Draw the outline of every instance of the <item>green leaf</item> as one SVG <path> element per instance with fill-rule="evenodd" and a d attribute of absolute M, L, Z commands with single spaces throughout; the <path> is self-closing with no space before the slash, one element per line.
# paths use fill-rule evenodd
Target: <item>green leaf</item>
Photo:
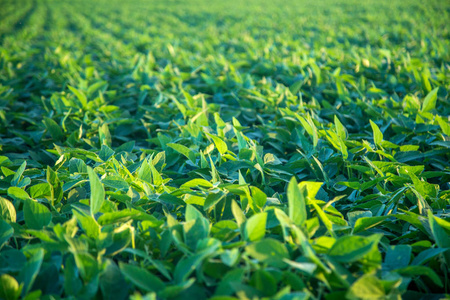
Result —
<path fill-rule="evenodd" d="M 300 79 L 302 80 L 298 80 L 293 83 L 289 88 L 289 90 L 290 90 L 292 94 L 297 94 L 300 90 L 304 82 L 304 79 Z"/>
<path fill-rule="evenodd" d="M 0 218 L 7 221 L 12 222 L 16 222 L 16 211 L 14 205 L 9 200 L 2 197 L 0 197 Z"/>
<path fill-rule="evenodd" d="M 398 245 L 394 246 L 390 246 L 387 250 L 384 265 L 388 267 L 388 269 L 392 270 L 395 269 L 405 267 L 409 264 L 411 258 L 412 248 L 411 246 L 407 245 Z"/>
<path fill-rule="evenodd" d="M 323 182 L 302 181 L 301 181 L 298 185 L 298 186 L 301 192 L 304 189 L 306 189 L 307 195 L 306 195 L 308 200 L 312 200 L 315 199 L 316 196 L 323 184 Z"/>
<path fill-rule="evenodd" d="M 108 86 L 108 83 L 105 81 L 98 81 L 89 86 L 89 87 L 87 90 L 87 95 L 90 96 L 94 95 L 94 93 L 100 90 L 100 91 L 104 93 L 106 90 Z"/>
<path fill-rule="evenodd" d="M 382 148 L 381 144 L 382 144 L 383 139 L 383 135 L 378 126 L 371 120 L 369 120 L 370 122 L 371 128 L 372 126 L 374 142 L 378 147 Z"/>
<path fill-rule="evenodd" d="M 173 195 L 163 192 L 158 198 L 159 201 L 166 204 L 176 205 L 183 206 L 186 204 L 184 201 Z"/>
<path fill-rule="evenodd" d="M 100 210 L 105 199 L 105 193 L 104 188 L 97 175 L 91 167 L 87 167 L 91 191 L 90 200 L 90 210 L 92 215 L 95 215 Z"/>
<path fill-rule="evenodd" d="M 90 215 L 81 210 L 73 209 L 73 214 L 76 218 L 80 226 L 84 231 L 87 236 L 93 239 L 98 239 L 100 235 L 100 229 L 101 229 L 99 225 L 95 220 L 92 215 Z M 108 216 L 104 218 L 108 219 Z"/>
<path fill-rule="evenodd" d="M 180 283 L 187 280 L 188 276 L 194 271 L 195 271 L 202 261 L 206 255 L 199 253 L 189 257 L 183 257 L 177 264 L 175 268 L 174 274 L 174 278 L 175 282 Z"/>
<path fill-rule="evenodd" d="M 444 134 L 450 137 L 450 126 L 449 122 L 442 117 L 441 116 L 437 116 L 436 118 L 441 129 Z"/>
<path fill-rule="evenodd" d="M 354 227 L 354 231 L 353 231 L 355 234 L 361 232 L 379 225 L 385 222 L 385 220 L 389 217 L 387 216 L 381 216 L 377 217 L 366 217 L 358 218 L 355 223 Z"/>
<path fill-rule="evenodd" d="M 429 248 L 431 249 L 427 249 L 419 253 L 413 260 L 411 264 L 414 265 L 419 265 L 424 264 L 430 260 L 445 252 L 449 250 L 445 248 Z"/>
<path fill-rule="evenodd" d="M 144 159 L 139 169 L 137 176 L 140 179 L 150 184 L 152 183 L 152 171 L 148 162 L 147 159 Z"/>
<path fill-rule="evenodd" d="M 289 217 L 296 225 L 301 226 L 304 224 L 307 218 L 305 198 L 303 193 L 300 189 L 295 178 L 293 176 L 289 183 L 287 193 L 288 202 L 289 210 Z"/>
<path fill-rule="evenodd" d="M 350 225 L 353 227 L 354 227 L 357 220 L 364 217 L 368 218 L 372 217 L 372 212 L 370 211 L 353 211 L 346 214 Z"/>
<path fill-rule="evenodd" d="M 437 245 L 441 248 L 450 248 L 450 238 L 449 234 L 445 231 L 445 229 L 440 226 L 436 220 L 437 219 L 439 219 L 433 215 L 431 211 L 428 211 L 428 218 L 432 233 Z"/>
<path fill-rule="evenodd" d="M 90 254 L 86 252 L 82 252 L 81 249 L 75 249 L 74 254 L 75 261 L 78 268 L 79 269 L 81 278 L 86 282 L 88 282 L 95 278 L 96 281 L 99 271 L 98 261 Z"/>
<path fill-rule="evenodd" d="M 31 198 L 35 199 L 40 198 L 41 198 L 52 195 L 51 194 L 51 188 L 50 184 L 46 183 L 42 183 L 38 184 L 31 186 L 29 190 Z"/>
<path fill-rule="evenodd" d="M 184 117 L 186 116 L 186 107 L 181 103 L 174 97 L 169 97 L 175 104 L 180 112 L 181 112 Z"/>
<path fill-rule="evenodd" d="M 98 154 L 101 160 L 105 162 L 111 157 L 113 156 L 115 152 L 110 148 L 109 148 L 107 143 L 101 145 L 101 149 Z"/>
<path fill-rule="evenodd" d="M 191 162 L 195 164 L 196 162 L 196 154 L 190 149 L 185 146 L 180 144 L 168 143 L 169 144 L 165 144 L 179 153 L 187 157 Z"/>
<path fill-rule="evenodd" d="M 222 192 L 218 192 L 220 193 L 209 193 L 205 200 L 204 207 L 203 205 L 203 210 L 206 211 L 218 204 L 220 201 L 226 197 L 226 194 Z"/>
<path fill-rule="evenodd" d="M 185 242 L 191 249 L 195 249 L 199 241 L 207 237 L 209 232 L 209 221 L 205 218 L 203 216 L 200 211 L 198 211 L 193 205 L 187 204 L 185 216 L 186 221 L 183 225 L 184 230 L 185 234 Z"/>
<path fill-rule="evenodd" d="M 428 94 L 425 98 L 423 102 L 421 112 L 428 112 L 436 108 L 437 93 L 439 89 L 439 87 L 438 87 L 429 92 Z"/>
<path fill-rule="evenodd" d="M 23 269 L 21 271 L 18 277 L 18 281 L 23 283 L 22 296 L 25 296 L 30 290 L 38 274 L 41 267 L 44 256 L 44 250 L 41 248 L 37 248 L 32 253 L 30 258 Z"/>
<path fill-rule="evenodd" d="M 293 268 L 301 271 L 304 273 L 311 275 L 313 275 L 314 271 L 317 269 L 317 265 L 315 263 L 307 262 L 300 262 L 288 260 L 284 260 L 289 266 Z"/>
<path fill-rule="evenodd" d="M 318 143 L 318 136 L 317 129 L 310 115 L 308 114 L 306 119 L 303 117 L 297 114 L 295 115 L 298 118 L 302 124 L 303 127 L 312 139 L 313 141 L 313 146 L 316 147 Z"/>
<path fill-rule="evenodd" d="M 98 219 L 98 224 L 102 226 L 111 224 L 128 222 L 129 220 L 133 220 L 148 221 L 156 226 L 165 222 L 159 220 L 154 216 L 135 209 L 124 209 L 119 211 L 109 212 L 102 214 Z M 93 218 L 90 215 L 89 218 Z M 94 227 L 98 227 L 95 224 Z"/>
<path fill-rule="evenodd" d="M 135 285 L 145 291 L 150 292 L 158 292 L 164 289 L 166 285 L 159 278 L 143 268 L 138 266 L 123 263 L 119 262 L 119 267 L 124 276 L 128 279 Z"/>
<path fill-rule="evenodd" d="M 222 253 L 221 253 L 220 257 L 223 263 L 228 266 L 231 267 L 235 265 L 239 258 L 240 254 L 239 255 L 239 250 L 236 248 L 231 249 L 233 250 L 226 250 Z"/>
<path fill-rule="evenodd" d="M 367 299 L 367 300 L 371 299 L 375 300 L 380 299 L 385 299 L 385 291 L 382 282 L 376 277 L 374 275 L 366 274 L 361 277 L 352 284 L 345 296 L 346 299 L 353 300 Z"/>
<path fill-rule="evenodd" d="M 88 102 L 87 98 L 83 92 L 69 85 L 68 86 L 68 87 L 76 96 L 80 102 L 83 108 L 87 106 L 87 102 Z"/>
<path fill-rule="evenodd" d="M 2 246 L 2 245 L 8 241 L 12 236 L 14 232 L 14 230 L 6 221 L 2 220 L 0 220 L 0 250 Z"/>
<path fill-rule="evenodd" d="M 124 152 L 131 153 L 133 150 L 135 145 L 135 141 L 129 141 L 116 148 L 115 151 L 117 153 Z"/>
<path fill-rule="evenodd" d="M 426 221 L 426 218 L 409 211 L 401 211 L 405 213 L 404 214 L 400 214 L 390 215 L 397 218 L 398 219 L 408 222 L 426 234 L 428 234 L 428 232 L 424 225 Z"/>
<path fill-rule="evenodd" d="M 169 280 L 172 280 L 171 276 L 168 269 L 159 261 L 152 259 L 146 252 L 141 250 L 135 249 L 126 248 L 124 251 L 125 252 L 131 253 L 139 256 L 147 260 L 163 275 Z"/>
<path fill-rule="evenodd" d="M 25 222 L 26 226 L 30 229 L 34 229 L 38 230 L 43 228 L 45 226 L 49 225 L 52 219 L 52 215 L 46 206 L 30 199 L 27 199 L 24 205 L 24 214 Z"/>
<path fill-rule="evenodd" d="M 236 300 L 239 298 L 235 298 L 227 295 L 231 295 L 234 293 L 234 289 L 231 287 L 235 284 L 241 283 L 244 279 L 244 275 L 245 271 L 242 267 L 237 269 L 233 269 L 227 272 L 221 279 L 215 292 L 215 294 L 218 299 L 214 299 L 217 300 Z M 211 300 L 213 299 L 215 298 L 211 298 Z"/>
<path fill-rule="evenodd" d="M 257 290 L 262 292 L 265 296 L 269 297 L 274 295 L 277 291 L 277 282 L 274 277 L 269 272 L 265 270 L 259 269 L 260 270 L 256 270 L 250 279 L 250 285 L 257 289 Z"/>
<path fill-rule="evenodd" d="M 329 233 L 332 237 L 336 237 L 336 235 L 334 232 L 333 228 L 333 224 L 330 219 L 320 206 L 313 202 L 312 204 L 314 207 L 321 221 L 323 222 Z"/>
<path fill-rule="evenodd" d="M 247 219 L 241 208 L 238 203 L 234 200 L 233 199 L 231 206 L 233 215 L 238 225 L 239 226 L 240 226 L 245 223 L 245 222 Z"/>
<path fill-rule="evenodd" d="M 8 196 L 16 200 L 20 200 L 25 201 L 25 200 L 30 199 L 30 197 L 23 189 L 16 187 L 9 187 L 7 191 Z"/>
<path fill-rule="evenodd" d="M 190 188 L 195 187 L 212 188 L 213 186 L 213 184 L 208 181 L 204 180 L 206 179 L 197 178 L 195 179 L 193 179 L 183 184 L 180 188 Z"/>
<path fill-rule="evenodd" d="M 163 184 L 163 179 L 161 175 L 156 169 L 152 161 L 150 161 L 149 165 L 152 173 L 153 183 L 154 185 L 159 186 Z"/>
<path fill-rule="evenodd" d="M 243 134 L 235 128 L 233 128 L 238 142 L 238 146 L 239 152 L 244 149 L 248 149 L 247 141 L 246 140 Z"/>
<path fill-rule="evenodd" d="M 11 186 L 17 186 L 25 169 L 27 164 L 26 161 L 24 161 L 15 173 L 11 181 Z"/>
<path fill-rule="evenodd" d="M 437 224 L 448 232 L 450 233 L 450 221 L 444 220 L 443 218 L 435 216 L 435 219 L 434 219 Z"/>
<path fill-rule="evenodd" d="M 257 241 L 261 239 L 265 236 L 267 213 L 257 213 L 248 219 L 245 223 L 245 232 L 244 230 L 246 240 L 251 241 Z"/>
<path fill-rule="evenodd" d="M 204 217 L 200 211 L 196 209 L 193 205 L 188 204 L 186 207 L 185 217 L 186 221 L 188 221 L 200 219 L 204 218 Z"/>
<path fill-rule="evenodd" d="M 436 284 L 441 287 L 443 287 L 443 284 L 440 278 L 433 270 L 428 267 L 424 266 L 409 266 L 402 268 L 393 271 L 405 277 L 423 276 L 427 276 L 429 278 Z"/>
<path fill-rule="evenodd" d="M 221 155 L 224 155 L 228 150 L 227 144 L 220 138 L 209 133 L 205 132 L 206 135 L 210 137 L 213 141 L 216 147 Z"/>
<path fill-rule="evenodd" d="M 347 131 L 343 125 L 337 117 L 335 114 L 334 119 L 334 121 L 336 129 L 336 133 L 339 138 L 344 141 L 347 139 Z"/>
<path fill-rule="evenodd" d="M 18 283 L 15 278 L 7 274 L 4 274 L 0 276 L 0 299 L 11 300 L 15 300 L 19 298 L 21 293 L 22 287 L 24 286 L 18 284 Z"/>
<path fill-rule="evenodd" d="M 82 159 L 76 158 L 71 158 L 69 162 L 69 171 L 71 174 L 76 173 L 87 173 L 87 168 L 85 163 Z"/>
<path fill-rule="evenodd" d="M 250 188 L 251 192 L 252 204 L 253 207 L 252 207 L 255 212 L 258 212 L 262 210 L 262 209 L 265 205 L 267 201 L 267 195 L 259 189 L 257 187 L 251 186 Z"/>
<path fill-rule="evenodd" d="M 2 172 L 4 175 L 5 176 L 7 177 L 15 174 L 16 172 L 13 171 L 7 168 L 2 166 L 1 168 Z"/>
<path fill-rule="evenodd" d="M 414 184 L 414 189 L 421 194 L 424 198 L 428 196 L 434 198 L 437 196 L 439 188 L 438 186 L 431 184 L 425 181 L 419 180 L 417 176 L 412 173 L 407 174 L 410 176 Z"/>
<path fill-rule="evenodd" d="M 102 126 L 99 127 L 99 135 L 100 145 L 103 146 L 107 146 L 108 149 L 114 153 L 109 147 L 111 146 L 111 136 L 108 125 L 107 123 L 103 123 Z M 104 160 L 105 162 L 105 159 L 101 159 Z M 102 148 L 103 150 L 103 147 Z"/>
<path fill-rule="evenodd" d="M 118 176 L 108 176 L 101 181 L 104 185 L 105 186 L 118 190 L 124 191 L 124 192 L 128 191 L 129 187 L 129 185 L 122 177 Z"/>
<path fill-rule="evenodd" d="M 251 256 L 259 261 L 267 264 L 274 267 L 279 268 L 286 266 L 286 263 L 282 260 L 286 259 L 290 259 L 289 254 L 284 244 L 274 239 L 270 238 L 265 238 L 265 239 L 255 242 L 251 244 L 245 248 L 245 253 Z"/>
<path fill-rule="evenodd" d="M 102 293 L 102 299 L 107 299 L 112 300 L 116 299 L 120 300 L 123 299 L 127 299 L 128 295 L 128 291 L 127 286 L 125 279 L 120 270 L 117 266 L 113 261 L 108 259 L 106 262 L 106 266 L 100 277 L 99 282 L 99 286 Z"/>
<path fill-rule="evenodd" d="M 64 134 L 60 126 L 52 119 L 48 118 L 44 118 L 44 123 L 48 132 L 49 132 L 51 136 L 55 141 L 59 141 L 63 140 L 64 136 Z"/>
<path fill-rule="evenodd" d="M 64 290 L 66 294 L 77 294 L 80 290 L 82 286 L 82 282 L 80 278 L 79 277 L 79 271 L 77 267 L 76 268 L 75 260 L 73 256 L 70 256 L 66 258 L 64 265 Z"/>
<path fill-rule="evenodd" d="M 334 132 L 330 130 L 327 130 L 326 133 L 326 137 L 328 141 L 332 144 L 334 148 L 340 152 L 343 156 L 344 160 L 348 158 L 348 152 L 347 147 L 345 143 L 345 140 L 340 137 Z M 313 157 L 317 163 L 318 159 L 313 156 Z"/>
<path fill-rule="evenodd" d="M 336 240 L 331 249 L 329 250 L 328 255 L 333 257 L 336 261 L 346 263 L 354 262 L 359 260 L 371 252 L 372 249 L 377 246 L 378 242 L 381 237 L 380 235 L 375 239 L 370 239 L 366 237 L 360 236 L 343 236 Z"/>

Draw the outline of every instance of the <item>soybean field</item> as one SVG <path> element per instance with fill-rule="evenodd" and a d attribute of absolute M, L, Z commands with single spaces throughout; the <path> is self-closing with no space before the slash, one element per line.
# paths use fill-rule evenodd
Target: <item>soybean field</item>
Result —
<path fill-rule="evenodd" d="M 0 0 L 0 299 L 131 299 L 135 300 L 180 299 L 248 300 L 253 299 L 300 300 L 339 299 L 449 299 L 450 289 L 450 2 L 446 0 L 320 0 L 165 0 L 97 0 Z"/>

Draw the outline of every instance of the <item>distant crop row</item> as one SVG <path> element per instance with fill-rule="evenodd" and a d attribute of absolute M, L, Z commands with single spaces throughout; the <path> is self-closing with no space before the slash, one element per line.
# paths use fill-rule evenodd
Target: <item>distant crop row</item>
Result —
<path fill-rule="evenodd" d="M 92 1 L 2 0 L 0 12 L 0 299 L 284 299 L 440 299 L 450 294 L 450 273 L 450 65 L 449 4 L 445 1 L 266 1 Z"/>

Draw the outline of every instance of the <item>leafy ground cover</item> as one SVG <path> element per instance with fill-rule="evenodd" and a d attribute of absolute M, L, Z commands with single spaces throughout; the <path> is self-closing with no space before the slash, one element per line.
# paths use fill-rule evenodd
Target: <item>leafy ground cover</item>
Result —
<path fill-rule="evenodd" d="M 441 299 L 450 293 L 450 231 L 450 41 L 449 36 L 450 3 L 446 1 L 349 0 L 301 1 L 203 1 L 103 1 L 1 0 L 0 21 L 0 298 L 5 299 L 242 299 Z"/>

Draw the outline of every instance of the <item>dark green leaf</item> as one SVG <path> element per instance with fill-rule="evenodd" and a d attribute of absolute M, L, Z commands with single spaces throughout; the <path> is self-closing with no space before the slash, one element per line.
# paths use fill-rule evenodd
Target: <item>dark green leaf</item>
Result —
<path fill-rule="evenodd" d="M 251 244 L 245 248 L 246 253 L 261 262 L 266 263 L 271 266 L 276 267 L 283 267 L 287 264 L 282 260 L 289 259 L 289 254 L 285 246 L 280 242 L 271 238 L 266 238 Z"/>
<path fill-rule="evenodd" d="M 296 179 L 292 178 L 288 186 L 287 194 L 289 205 L 289 217 L 295 224 L 300 226 L 303 225 L 307 218 L 306 211 L 306 205 L 304 196 L 302 192 L 299 188 Z"/>
<path fill-rule="evenodd" d="M 91 190 L 90 202 L 91 206 L 90 205 L 91 214 L 94 215 L 100 210 L 105 199 L 105 193 L 104 188 L 97 175 L 92 168 L 88 167 L 87 168 L 89 178 Z"/>
<path fill-rule="evenodd" d="M 45 226 L 49 225 L 52 219 L 52 215 L 47 207 L 35 201 L 29 199 L 25 201 L 24 208 L 24 214 L 25 222 L 26 226 L 30 229 L 41 229 Z"/>
<path fill-rule="evenodd" d="M 125 264 L 123 263 L 119 263 L 120 270 L 128 280 L 130 280 L 133 284 L 147 292 L 156 292 L 160 291 L 164 289 L 165 285 L 159 278 L 151 273 L 145 269 L 134 265 Z"/>

